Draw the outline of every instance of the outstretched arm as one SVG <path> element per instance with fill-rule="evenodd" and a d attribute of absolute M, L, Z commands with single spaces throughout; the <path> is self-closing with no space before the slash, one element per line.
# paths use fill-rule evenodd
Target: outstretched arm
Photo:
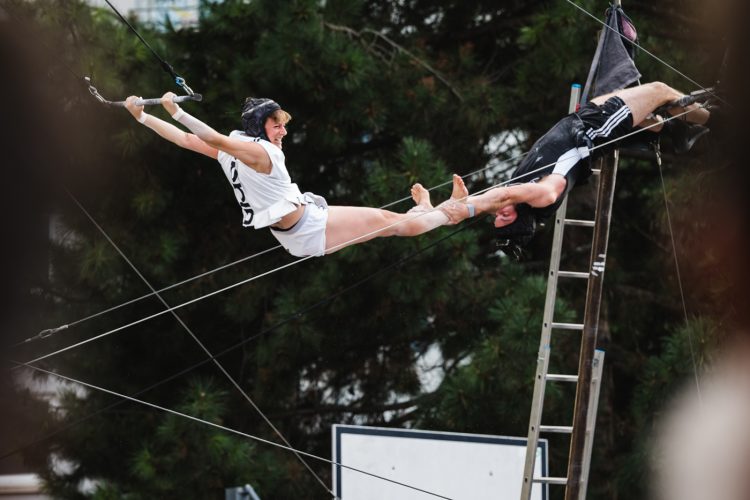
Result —
<path fill-rule="evenodd" d="M 511 186 L 494 188 L 482 194 L 461 199 L 452 198 L 440 205 L 440 209 L 449 217 L 451 225 L 457 223 L 469 217 L 483 213 L 495 213 L 507 206 L 523 203 L 539 208 L 548 206 L 554 203 L 564 191 L 567 182 L 564 176 L 553 174 L 545 177 L 536 183 L 525 183 Z M 473 213 L 467 206 L 471 204 L 474 208 Z"/>
<path fill-rule="evenodd" d="M 466 203 L 473 204 L 477 213 L 493 213 L 507 206 L 521 203 L 525 203 L 533 207 L 540 208 L 552 205 L 564 191 L 567 182 L 564 176 L 552 174 L 547 176 L 535 183 L 525 183 L 504 187 L 494 188 L 480 195 L 467 197 Z"/>
<path fill-rule="evenodd" d="M 249 142 L 231 138 L 218 132 L 200 120 L 186 113 L 172 100 L 175 94 L 168 92 L 162 97 L 161 102 L 163 106 L 171 116 L 189 129 L 202 141 L 211 147 L 229 154 L 260 173 L 270 173 L 272 167 L 270 158 L 263 147 L 253 142 Z"/>
<path fill-rule="evenodd" d="M 136 106 L 135 101 L 139 98 L 135 96 L 131 96 L 126 99 L 125 107 L 133 116 L 138 121 L 154 131 L 163 138 L 181 147 L 203 154 L 216 160 L 218 154 L 218 150 L 201 140 L 193 134 L 189 134 L 181 130 L 173 125 L 143 111 L 143 106 Z"/>

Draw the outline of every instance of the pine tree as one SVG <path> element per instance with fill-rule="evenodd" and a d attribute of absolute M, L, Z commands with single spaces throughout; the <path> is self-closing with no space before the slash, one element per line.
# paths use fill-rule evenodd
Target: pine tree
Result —
<path fill-rule="evenodd" d="M 240 105 L 246 96 L 271 96 L 294 116 L 284 148 L 294 182 L 335 204 L 381 206 L 406 197 L 413 182 L 434 186 L 520 152 L 565 112 L 568 84 L 586 77 L 597 29 L 559 2 L 497 2 L 272 1 L 231 1 L 203 5 L 198 30 L 151 29 L 135 23 L 152 46 L 205 97 L 201 104 L 185 104 L 187 110 L 225 133 L 237 127 Z M 541 320 L 549 231 L 535 241 L 527 260 L 519 265 L 496 253 L 486 221 L 478 220 L 410 239 L 378 239 L 321 259 L 307 261 L 177 312 L 194 331 L 295 448 L 328 457 L 331 423 L 357 423 L 524 435 Z M 62 167 L 68 187 L 157 289 L 276 245 L 268 232 L 242 230 L 239 211 L 216 163 L 164 143 L 121 110 L 103 108 L 66 74 L 66 66 L 90 74 L 103 95 L 157 97 L 172 85 L 151 55 L 109 11 L 74 2 L 16 5 L 17 13 L 35 17 L 60 57 L 50 69 L 76 138 Z M 73 464 L 70 472 L 48 465 L 45 478 L 57 498 L 150 498 L 177 493 L 183 498 L 219 498 L 223 487 L 252 481 L 263 498 L 322 498 L 327 494 L 294 456 L 90 390 L 62 398 L 60 414 L 49 416 L 49 427 L 71 426 L 44 442 L 46 449 Z M 669 275 L 664 273 L 666 236 L 657 214 L 660 189 L 653 167 L 634 161 L 623 161 L 618 190 L 607 274 L 608 376 L 615 384 L 604 387 L 601 427 L 610 431 L 594 462 L 591 491 L 601 499 L 634 493 L 626 478 L 615 484 L 612 464 L 636 463 L 622 475 L 645 468 L 638 435 L 664 394 L 649 392 L 649 383 L 668 388 L 679 376 L 670 344 L 684 354 L 684 337 L 665 343 L 682 320 Z M 277 437 L 217 370 L 171 315 L 164 315 L 44 361 L 60 373 L 275 441 Z M 52 279 L 44 289 L 49 302 L 38 329 L 80 318 L 147 293 L 145 285 L 73 203 L 62 194 L 55 209 L 68 233 L 51 248 Z M 18 357 L 27 360 L 164 309 L 153 297 L 39 342 Z M 172 306 L 293 261 L 278 250 L 164 293 L 164 299 Z M 440 352 L 441 384 L 431 392 L 424 387 L 418 362 L 429 352 Z M 644 44 L 660 42 L 680 63 L 686 58 L 667 37 L 651 34 L 655 20 L 639 24 Z M 499 181 L 514 165 L 504 164 L 467 180 L 472 191 Z M 551 390 L 547 404 L 553 418 L 568 416 L 571 395 Z M 589 249 L 576 240 L 566 251 L 572 265 L 585 266 Z M 559 302 L 558 318 L 573 318 L 581 302 L 573 298 Z M 577 356 L 574 339 L 562 340 L 558 363 Z M 330 464 L 310 461 L 314 471 L 329 483 Z M 642 64 L 650 79 L 669 79 L 652 63 Z M 84 478 L 96 481 L 93 493 L 79 491 Z M 448 187 L 433 190 L 434 202 L 448 197 Z M 648 7 L 636 4 L 630 14 L 637 19 Z M 406 200 L 390 208 L 404 212 L 412 203 Z M 700 236 L 687 230 L 684 248 Z M 584 8 L 604 8 L 588 0 Z"/>

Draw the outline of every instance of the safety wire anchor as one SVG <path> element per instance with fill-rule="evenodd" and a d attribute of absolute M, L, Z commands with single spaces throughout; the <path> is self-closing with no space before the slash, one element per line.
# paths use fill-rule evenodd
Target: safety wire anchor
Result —
<path fill-rule="evenodd" d="M 48 337 L 60 331 L 64 330 L 68 328 L 68 325 L 62 325 L 62 326 L 54 328 L 42 330 L 36 337 L 32 337 L 32 338 L 36 338 L 43 339 Z"/>
<path fill-rule="evenodd" d="M 29 343 L 36 340 L 40 340 L 45 339 L 51 336 L 60 331 L 68 329 L 69 325 L 65 324 L 55 328 L 45 329 L 41 331 L 37 334 L 22 341 L 14 345 L 19 346 L 23 344 Z"/>

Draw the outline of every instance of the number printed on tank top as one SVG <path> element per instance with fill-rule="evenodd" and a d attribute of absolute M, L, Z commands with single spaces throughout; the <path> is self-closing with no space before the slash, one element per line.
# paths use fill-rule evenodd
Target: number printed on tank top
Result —
<path fill-rule="evenodd" d="M 252 221 L 254 216 L 254 212 L 250 204 L 247 200 L 242 185 L 239 180 L 239 172 L 236 166 L 236 162 L 233 160 L 230 167 L 231 181 L 236 198 L 243 212 L 243 226 L 246 227 L 252 226 Z"/>

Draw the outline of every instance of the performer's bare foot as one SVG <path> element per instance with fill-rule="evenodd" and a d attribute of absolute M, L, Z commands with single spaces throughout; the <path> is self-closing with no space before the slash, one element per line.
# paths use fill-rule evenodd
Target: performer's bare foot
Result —
<path fill-rule="evenodd" d="M 411 195 L 416 205 L 412 210 L 416 209 L 425 210 L 429 210 L 433 208 L 433 205 L 431 204 L 430 195 L 429 191 L 420 184 L 418 182 L 412 186 L 411 191 Z"/>
<path fill-rule="evenodd" d="M 462 178 L 454 173 L 453 178 L 453 190 L 450 198 L 438 206 L 438 209 L 446 215 L 449 220 L 449 224 L 455 224 L 475 215 L 475 207 L 467 202 L 469 193 Z"/>
<path fill-rule="evenodd" d="M 465 202 L 467 197 L 470 195 L 461 176 L 453 173 L 453 188 L 452 193 L 450 199 Z"/>

